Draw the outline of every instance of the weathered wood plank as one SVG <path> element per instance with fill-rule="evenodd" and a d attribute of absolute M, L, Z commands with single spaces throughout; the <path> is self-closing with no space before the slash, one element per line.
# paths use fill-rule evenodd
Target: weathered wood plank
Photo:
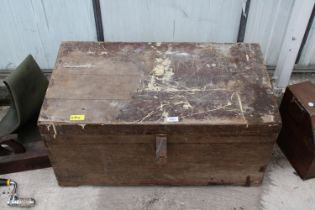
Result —
<path fill-rule="evenodd" d="M 90 135 L 82 133 L 83 134 L 62 134 L 55 137 L 52 135 L 44 135 L 45 140 L 51 145 L 62 145 L 66 146 L 76 145 L 99 144 L 154 144 L 156 141 L 156 134 L 150 135 L 137 134 L 113 135 L 109 135 L 101 134 L 96 132 Z M 167 144 L 192 144 L 190 143 L 198 144 L 219 144 L 240 143 L 238 144 L 256 143 L 257 145 L 265 143 L 273 143 L 277 137 L 276 133 L 272 135 L 271 134 L 263 136 L 257 134 L 253 135 L 242 135 L 241 133 L 232 135 L 227 133 L 206 135 L 198 133 L 194 133 L 190 134 L 167 134 Z"/>
<path fill-rule="evenodd" d="M 266 165 L 271 155 L 273 144 L 245 144 L 241 146 L 238 144 L 168 144 L 168 151 L 167 164 L 160 165 L 155 159 L 155 143 L 151 144 L 111 144 L 79 145 L 53 145 L 49 146 L 51 162 L 60 185 L 96 185 L 100 184 L 115 185 L 165 184 L 170 185 L 207 185 L 216 183 L 221 184 L 256 185 L 260 183 L 262 179 Z"/>
<path fill-rule="evenodd" d="M 272 92 L 267 72 L 263 62 L 259 46 L 254 44 L 181 44 L 113 43 L 85 43 L 67 42 L 62 45 L 59 54 L 55 69 L 48 88 L 45 102 L 39 120 L 44 123 L 55 121 L 57 116 L 60 123 L 69 123 L 69 115 L 79 112 L 86 115 L 85 124 L 94 123 L 108 124 L 130 122 L 142 124 L 154 122 L 165 123 L 170 116 L 178 117 L 179 123 L 186 122 L 193 123 L 223 121 L 233 124 L 240 123 L 245 125 L 271 123 L 277 124 L 279 120 L 277 113 L 277 107 Z M 92 104 L 83 102 L 88 99 L 95 100 L 105 104 L 96 107 Z M 107 118 L 102 118 L 92 113 L 102 114 L 105 106 Z M 74 103 L 82 104 L 81 110 L 72 109 Z M 63 104 L 64 109 L 53 109 L 59 103 Z"/>
<path fill-rule="evenodd" d="M 0 174 L 5 174 L 23 171 L 27 170 L 31 170 L 44 168 L 51 167 L 51 165 L 48 156 L 48 151 L 46 147 L 45 146 L 43 141 L 39 141 L 30 143 L 24 145 L 26 150 L 26 152 L 24 153 L 8 155 L 4 156 L 0 156 Z"/>

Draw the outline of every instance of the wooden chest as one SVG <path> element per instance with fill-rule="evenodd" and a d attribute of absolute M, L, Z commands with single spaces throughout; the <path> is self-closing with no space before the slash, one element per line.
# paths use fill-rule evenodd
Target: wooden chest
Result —
<path fill-rule="evenodd" d="M 315 138 L 314 134 L 315 128 L 315 85 L 310 82 L 305 82 L 293 85 L 292 85 L 287 88 L 280 106 L 280 113 L 283 121 L 283 125 L 278 140 L 278 144 L 290 162 L 302 179 L 306 179 L 315 177 Z"/>
<path fill-rule="evenodd" d="M 277 106 L 266 69 L 264 65 L 260 48 L 257 44 L 163 43 L 112 43 L 66 42 L 61 45 L 56 63 L 39 117 L 39 126 L 49 150 L 50 159 L 59 184 L 64 186 L 87 185 L 198 185 L 221 184 L 252 185 L 260 184 L 280 128 L 280 119 Z"/>

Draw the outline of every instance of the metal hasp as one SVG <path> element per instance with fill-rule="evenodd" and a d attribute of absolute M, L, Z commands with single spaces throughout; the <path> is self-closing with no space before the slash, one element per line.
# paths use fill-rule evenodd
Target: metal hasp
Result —
<path fill-rule="evenodd" d="M 0 186 L 13 186 L 13 189 L 10 195 L 9 199 L 7 203 L 9 206 L 16 207 L 22 207 L 27 208 L 34 207 L 36 202 L 35 203 L 35 199 L 31 198 L 21 198 L 17 196 L 17 184 L 16 182 L 9 179 L 0 179 Z"/>
<path fill-rule="evenodd" d="M 290 19 L 288 24 L 287 29 L 280 52 L 278 60 L 275 71 L 273 76 L 274 82 L 274 90 L 283 92 L 281 91 L 288 85 L 290 78 L 292 72 L 295 64 L 296 59 L 298 55 L 299 51 L 306 29 L 311 16 L 312 11 L 314 4 L 315 0 L 302 0 L 298 1 L 295 1 L 294 4 Z"/>
<path fill-rule="evenodd" d="M 156 137 L 156 160 L 158 164 L 165 164 L 167 161 L 167 137 L 163 135 Z"/>

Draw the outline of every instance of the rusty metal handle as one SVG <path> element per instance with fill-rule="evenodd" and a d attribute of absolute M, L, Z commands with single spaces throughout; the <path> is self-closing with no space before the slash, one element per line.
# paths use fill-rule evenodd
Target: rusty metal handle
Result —
<path fill-rule="evenodd" d="M 167 137 L 165 136 L 156 136 L 156 160 L 158 164 L 165 164 L 167 161 Z"/>

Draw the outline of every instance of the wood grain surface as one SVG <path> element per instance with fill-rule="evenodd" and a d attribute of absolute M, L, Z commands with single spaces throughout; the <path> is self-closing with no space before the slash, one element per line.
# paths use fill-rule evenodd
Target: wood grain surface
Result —
<path fill-rule="evenodd" d="M 155 148 L 155 144 L 114 144 L 57 145 L 49 145 L 50 155 L 50 159 L 57 177 L 59 184 L 64 186 L 81 185 L 149 185 L 155 184 L 162 185 L 206 185 L 217 184 L 256 185 L 261 183 L 264 172 L 272 151 L 273 144 L 248 144 L 240 145 L 236 143 L 232 144 L 167 144 L 167 163 L 162 165 L 156 161 Z"/>
<path fill-rule="evenodd" d="M 255 124 L 279 125 L 279 116 L 266 69 L 263 63 L 261 52 L 259 46 L 255 44 L 201 44 L 187 43 L 183 44 L 165 43 L 117 43 L 65 42 L 61 46 L 55 68 L 53 72 L 39 120 L 40 124 L 49 124 L 53 122 L 57 124 L 65 124 L 74 123 L 69 120 L 70 114 L 84 114 L 86 118 L 82 124 L 156 124 L 167 123 L 167 117 L 178 117 L 178 124 L 206 124 L 210 125 L 227 124 L 240 124 L 248 126 Z"/>

